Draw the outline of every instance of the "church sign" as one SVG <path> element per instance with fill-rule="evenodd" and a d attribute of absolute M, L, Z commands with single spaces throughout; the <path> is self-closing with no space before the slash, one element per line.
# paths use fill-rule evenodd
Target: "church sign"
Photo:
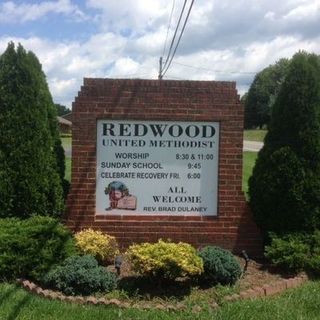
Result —
<path fill-rule="evenodd" d="M 244 112 L 234 82 L 124 79 L 99 79 L 87 78 L 74 101 L 72 111 L 72 157 L 71 186 L 67 201 L 66 223 L 74 232 L 88 227 L 99 230 L 115 237 L 122 248 L 134 243 L 153 242 L 162 239 L 187 242 L 197 247 L 215 245 L 237 252 L 245 250 L 251 255 L 261 252 L 262 244 L 259 231 L 254 223 L 242 189 L 243 122 Z"/>
<path fill-rule="evenodd" d="M 124 215 L 137 214 L 160 215 L 196 215 L 213 216 L 217 215 L 218 171 L 219 147 L 219 122 L 187 122 L 153 121 L 125 121 L 97 120 L 97 161 L 96 214 L 116 214 Z"/>

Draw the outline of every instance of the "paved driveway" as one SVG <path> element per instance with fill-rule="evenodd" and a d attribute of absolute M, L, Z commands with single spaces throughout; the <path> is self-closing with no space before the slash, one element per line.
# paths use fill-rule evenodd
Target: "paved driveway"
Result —
<path fill-rule="evenodd" d="M 263 146 L 263 142 L 249 141 L 244 140 L 243 146 L 243 150 L 246 151 L 258 152 L 262 147 Z"/>
<path fill-rule="evenodd" d="M 71 148 L 66 148 L 64 149 L 65 153 L 65 157 L 71 157 Z"/>

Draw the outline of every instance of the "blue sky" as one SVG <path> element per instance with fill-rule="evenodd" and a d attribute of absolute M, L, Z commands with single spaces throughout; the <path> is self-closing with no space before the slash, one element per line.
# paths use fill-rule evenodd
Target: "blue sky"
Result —
<path fill-rule="evenodd" d="M 183 0 L 54 0 L 39 1 L 21 0 L 12 1 L 0 0 L 0 53 L 5 49 L 9 41 L 20 42 L 28 50 L 32 50 L 39 58 L 43 66 L 54 101 L 70 107 L 85 77 L 134 78 L 157 78 L 159 57 L 163 52 L 168 26 L 169 17 L 174 2 L 172 26 L 169 30 L 169 39 L 171 39 L 174 27 L 183 4 Z M 225 80 L 236 81 L 239 93 L 244 93 L 248 88 L 256 72 L 284 57 L 290 57 L 300 49 L 320 54 L 320 0 L 195 0 L 187 26 L 174 60 L 165 78 L 170 79 L 213 80 Z"/>

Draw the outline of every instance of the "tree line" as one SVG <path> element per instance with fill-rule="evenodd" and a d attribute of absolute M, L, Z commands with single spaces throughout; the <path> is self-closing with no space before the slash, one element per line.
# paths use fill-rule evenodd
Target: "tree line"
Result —
<path fill-rule="evenodd" d="M 273 106 L 279 93 L 281 87 L 288 72 L 292 59 L 283 58 L 275 63 L 265 68 L 256 75 L 247 93 L 242 96 L 241 100 L 245 107 L 245 120 L 244 125 L 245 129 L 253 129 L 260 128 L 258 129 L 266 128 L 270 121 Z"/>

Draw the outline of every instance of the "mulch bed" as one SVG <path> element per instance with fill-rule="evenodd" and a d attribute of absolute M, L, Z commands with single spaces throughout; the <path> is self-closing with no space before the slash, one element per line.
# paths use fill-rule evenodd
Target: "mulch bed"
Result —
<path fill-rule="evenodd" d="M 48 298 L 84 304 L 86 303 L 95 304 L 114 305 L 125 308 L 131 307 L 143 309 L 182 310 L 187 308 L 188 300 L 192 291 L 195 297 L 191 303 L 198 308 L 197 302 L 205 299 L 208 305 L 212 308 L 216 308 L 223 302 L 262 297 L 279 293 L 289 288 L 297 287 L 308 278 L 304 275 L 295 276 L 284 273 L 263 261 L 256 261 L 250 260 L 245 274 L 238 282 L 234 290 L 227 293 L 222 297 L 215 297 L 215 289 L 210 286 L 205 286 L 183 279 L 178 279 L 178 281 L 165 283 L 156 283 L 152 282 L 148 279 L 140 277 L 132 271 L 129 264 L 124 259 L 121 269 L 121 273 L 119 279 L 120 292 L 126 292 L 115 297 L 114 293 L 92 297 L 68 297 L 58 292 L 44 289 L 29 281 L 19 281 L 25 289 Z M 245 264 L 244 259 L 238 258 L 242 268 Z M 108 270 L 116 272 L 114 266 L 109 266 Z"/>
<path fill-rule="evenodd" d="M 260 286 L 274 282 L 280 279 L 285 279 L 290 278 L 294 276 L 293 274 L 288 274 L 284 272 L 280 269 L 275 267 L 263 260 L 260 261 L 250 260 L 248 264 L 247 269 L 245 273 L 238 283 L 239 288 L 241 291 L 255 286 Z M 126 260 L 124 260 L 121 267 L 121 272 L 119 278 L 124 281 L 127 279 L 138 277 L 138 275 L 131 270 L 130 265 Z M 243 258 L 237 257 L 242 269 L 244 268 L 245 262 Z M 109 266 L 108 269 L 113 272 L 116 272 L 116 270 L 113 266 Z"/>

